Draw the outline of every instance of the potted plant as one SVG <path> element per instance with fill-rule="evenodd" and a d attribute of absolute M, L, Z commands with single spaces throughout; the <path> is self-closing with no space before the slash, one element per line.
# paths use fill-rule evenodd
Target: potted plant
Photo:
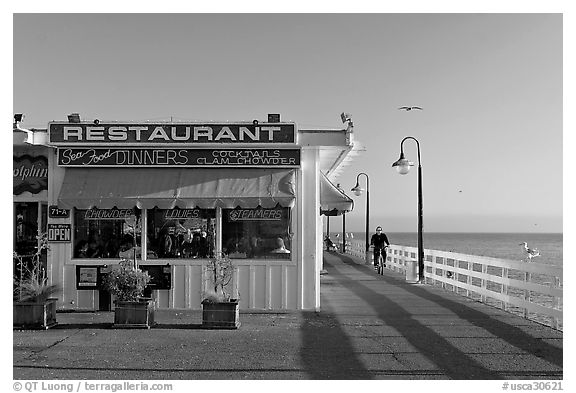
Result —
<path fill-rule="evenodd" d="M 137 268 L 133 260 L 125 259 L 121 259 L 119 264 L 112 267 L 110 271 L 103 279 L 103 284 L 104 288 L 115 296 L 114 327 L 119 328 L 150 328 L 154 323 L 154 317 L 155 305 L 153 299 L 143 297 L 144 289 L 151 279 L 147 272 L 143 272 L 141 269 Z"/>
<path fill-rule="evenodd" d="M 232 298 L 227 291 L 227 287 L 233 279 L 236 268 L 229 257 L 225 254 L 221 253 L 209 259 L 204 271 L 205 285 L 205 290 L 203 294 L 202 306 L 203 310 L 202 315 L 202 326 L 206 328 L 229 329 L 236 329 L 240 326 L 239 317 L 239 306 L 237 298 Z"/>
<path fill-rule="evenodd" d="M 57 299 L 52 297 L 59 291 L 59 286 L 55 284 L 50 283 L 47 276 L 45 266 L 42 261 L 42 255 L 48 249 L 47 234 L 39 232 L 37 237 L 38 245 L 36 253 L 28 255 L 21 255 L 14 251 L 13 256 L 16 269 L 13 282 L 13 326 L 19 328 L 28 328 L 47 329 L 57 324 L 56 317 L 56 307 Z"/>

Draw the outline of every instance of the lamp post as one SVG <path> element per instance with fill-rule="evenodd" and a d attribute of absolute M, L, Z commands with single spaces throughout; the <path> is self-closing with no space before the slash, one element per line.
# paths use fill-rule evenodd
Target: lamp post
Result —
<path fill-rule="evenodd" d="M 330 239 L 330 216 L 328 215 L 326 215 L 326 223 L 327 221 L 326 230 L 326 236 L 324 240 L 323 241 L 324 246 L 326 247 L 326 251 L 329 251 L 330 249 L 328 239 Z"/>
<path fill-rule="evenodd" d="M 398 173 L 404 175 L 408 173 L 411 166 L 414 166 L 414 163 L 405 158 L 403 150 L 403 144 L 407 139 L 411 139 L 415 141 L 417 145 L 418 161 L 418 268 L 419 282 L 423 284 L 425 280 L 424 275 L 424 260 L 423 237 L 423 214 L 422 191 L 422 171 L 420 159 L 420 148 L 418 140 L 415 138 L 410 136 L 404 138 L 401 142 L 401 149 L 400 158 L 392 164 L 392 167 L 396 167 Z"/>
<path fill-rule="evenodd" d="M 369 249 L 370 245 L 369 238 L 369 204 L 370 200 L 369 195 L 369 178 L 367 174 L 362 172 L 358 174 L 356 180 L 356 185 L 350 190 L 357 196 L 361 196 L 364 190 L 359 183 L 359 179 L 360 175 L 364 175 L 366 178 L 366 205 L 365 228 L 365 263 L 370 265 L 370 256 Z"/>

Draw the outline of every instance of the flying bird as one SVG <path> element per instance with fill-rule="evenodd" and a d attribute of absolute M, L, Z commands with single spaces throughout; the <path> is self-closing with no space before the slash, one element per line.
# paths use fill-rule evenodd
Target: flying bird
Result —
<path fill-rule="evenodd" d="M 423 108 L 416 106 L 404 106 L 397 109 L 401 110 L 410 111 L 414 109 L 423 110 Z"/>
<path fill-rule="evenodd" d="M 527 242 L 524 242 L 519 244 L 519 245 L 523 245 L 529 261 L 531 262 L 532 258 L 540 256 L 540 251 L 537 249 L 536 248 L 532 249 L 528 247 Z"/>

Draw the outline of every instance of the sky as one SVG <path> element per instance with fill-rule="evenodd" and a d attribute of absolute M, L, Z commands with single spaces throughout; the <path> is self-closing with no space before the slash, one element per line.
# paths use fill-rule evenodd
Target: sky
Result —
<path fill-rule="evenodd" d="M 267 113 L 280 113 L 282 121 L 295 121 L 300 128 L 343 128 L 339 113 L 350 112 L 353 121 L 355 140 L 365 148 L 336 179 L 347 192 L 355 185 L 357 173 L 369 174 L 371 231 L 379 224 L 387 232 L 415 232 L 417 228 L 417 169 L 402 177 L 390 165 L 399 158 L 401 139 L 410 135 L 420 142 L 425 232 L 563 232 L 563 18 L 561 13 L 486 13 L 389 13 L 157 14 L 43 14 L 15 13 L 13 19 L 13 113 L 25 113 L 23 128 L 45 128 L 50 120 L 65 120 L 68 113 L 79 112 L 83 119 L 139 121 L 147 120 L 220 121 L 267 120 Z M 364 227 L 366 198 L 348 193 L 355 201 L 355 210 L 347 215 L 347 230 L 360 232 Z M 417 163 L 416 143 L 408 139 L 403 145 L 407 158 Z M 341 218 L 332 218 L 331 230 L 340 230 Z M 400 106 L 420 106 L 424 110 L 400 111 Z"/>

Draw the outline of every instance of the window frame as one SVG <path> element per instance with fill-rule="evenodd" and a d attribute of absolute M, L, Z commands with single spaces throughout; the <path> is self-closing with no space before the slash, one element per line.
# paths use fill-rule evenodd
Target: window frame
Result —
<path fill-rule="evenodd" d="M 147 258 L 148 246 L 148 213 L 151 209 L 144 208 L 140 210 L 141 227 L 140 232 L 141 257 L 138 261 L 142 264 L 159 264 L 186 265 L 203 265 L 209 258 Z M 300 248 L 296 241 L 297 237 L 294 232 L 295 218 L 295 207 L 289 207 L 279 206 L 284 209 L 288 209 L 288 217 L 287 230 L 291 245 L 289 258 L 247 258 L 231 259 L 238 264 L 290 264 L 295 263 L 297 251 Z M 72 240 L 70 244 L 70 254 L 71 256 L 69 260 L 71 264 L 109 264 L 113 261 L 119 260 L 119 257 L 105 258 L 78 258 L 74 257 L 74 250 L 76 242 L 76 210 L 89 210 L 83 209 L 73 208 L 71 216 L 72 232 Z M 223 243 L 223 237 L 222 235 L 224 211 L 231 208 L 215 207 L 215 254 L 222 252 Z"/>

